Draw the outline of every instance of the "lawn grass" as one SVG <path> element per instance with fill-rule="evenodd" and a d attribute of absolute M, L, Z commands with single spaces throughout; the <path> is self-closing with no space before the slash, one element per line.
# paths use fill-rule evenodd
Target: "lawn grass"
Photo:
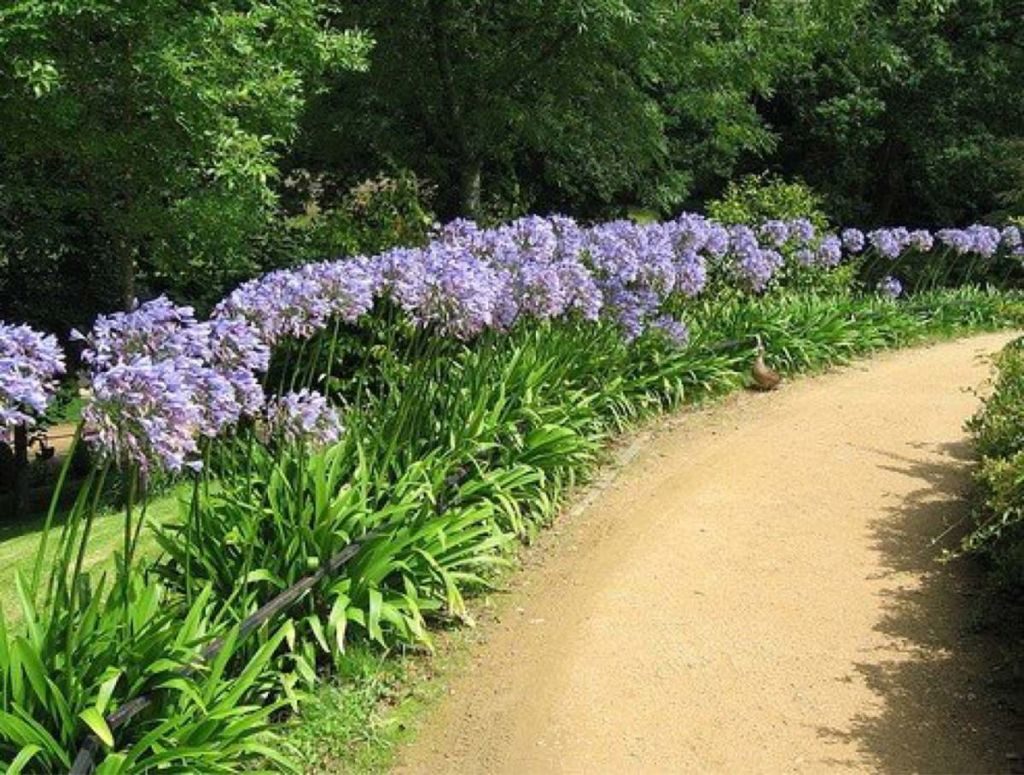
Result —
<path fill-rule="evenodd" d="M 14 583 L 15 574 L 20 571 L 27 576 L 32 573 L 46 516 L 41 514 L 0 526 L 0 607 L 8 622 L 21 619 L 21 615 Z M 97 574 L 113 569 L 113 556 L 123 543 L 124 512 L 112 510 L 96 517 L 85 558 L 84 567 Z M 156 522 L 165 522 L 177 515 L 179 494 L 176 489 L 152 499 L 147 510 L 147 519 Z M 43 565 L 43 574 L 49 573 L 57 547 L 60 529 L 66 518 L 66 512 L 56 515 Z M 139 544 L 139 554 L 155 553 L 157 547 L 151 531 L 143 530 Z"/>
<path fill-rule="evenodd" d="M 391 763 L 393 752 L 405 729 L 400 711 L 407 704 L 413 664 L 409 659 L 363 646 L 354 646 L 338 659 L 337 672 L 328 683 L 321 685 L 303 706 L 288 732 L 288 740 L 295 748 L 308 773 L 341 772 L 365 773 L 386 771 Z"/>
<path fill-rule="evenodd" d="M 296 752 L 306 774 L 383 775 L 393 768 L 402 745 L 412 740 L 430 717 L 429 712 L 448 690 L 448 679 L 469 668 L 473 647 L 479 645 L 479 631 L 474 628 L 455 628 L 435 633 L 435 651 L 428 653 L 415 649 L 382 651 L 375 647 L 362 644 L 350 647 L 338 660 L 336 673 L 303 701 L 299 713 L 289 720 L 287 739 Z M 477 609 L 482 616 L 493 615 L 493 604 L 489 598 L 486 604 L 478 602 Z"/>

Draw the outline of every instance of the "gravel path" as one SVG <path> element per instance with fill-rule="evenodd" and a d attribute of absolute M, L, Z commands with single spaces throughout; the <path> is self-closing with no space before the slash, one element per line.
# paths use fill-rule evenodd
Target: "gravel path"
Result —
<path fill-rule="evenodd" d="M 989 335 L 884 356 L 839 372 L 790 384 L 772 395 L 744 394 L 710 410 L 678 415 L 634 441 L 616 475 L 546 537 L 471 655 L 469 669 L 453 679 L 448 696 L 431 712 L 418 739 L 400 754 L 399 771 L 428 773 L 667 772 L 1019 771 L 1024 750 L 1024 701 L 1009 695 L 996 644 L 971 628 L 977 580 L 965 562 L 938 566 L 933 540 L 965 516 L 971 451 L 961 426 L 978 404 L 971 389 L 982 386 L 989 370 L 984 358 L 1011 337 Z"/>

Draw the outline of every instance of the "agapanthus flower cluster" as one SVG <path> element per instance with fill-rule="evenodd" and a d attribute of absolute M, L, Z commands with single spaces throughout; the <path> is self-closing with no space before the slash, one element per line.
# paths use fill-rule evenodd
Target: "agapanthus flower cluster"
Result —
<path fill-rule="evenodd" d="M 498 304 L 495 321 L 499 328 L 507 328 L 524 318 L 546 320 L 577 312 L 586 320 L 597 320 L 603 301 L 601 293 L 594 278 L 582 261 L 585 233 L 572 219 L 559 216 L 544 218 L 530 216 L 494 229 L 482 230 L 468 221 L 457 221 L 439 231 L 439 240 L 452 247 L 464 249 L 489 266 L 497 268 L 506 285 Z"/>
<path fill-rule="evenodd" d="M 987 258 L 992 257 L 998 250 L 1003 237 L 1002 232 L 997 228 L 979 224 L 975 224 L 963 229 L 944 229 L 936 232 L 937 239 L 960 255 L 973 254 Z"/>
<path fill-rule="evenodd" d="M 383 291 L 402 309 L 417 326 L 435 328 L 439 334 L 467 340 L 498 323 L 498 310 L 506 291 L 507 275 L 476 257 L 473 253 L 461 246 L 436 242 L 424 248 L 396 249 L 382 255 L 378 262 Z"/>
<path fill-rule="evenodd" d="M 200 468 L 198 440 L 204 425 L 203 407 L 200 403 L 194 374 L 175 360 L 153 361 L 144 355 L 125 363 L 117 363 L 92 375 L 90 387 L 92 397 L 83 411 L 86 441 L 104 458 L 117 464 L 138 466 L 144 476 L 155 470 L 179 471 L 184 467 Z"/>
<path fill-rule="evenodd" d="M 266 344 L 272 346 L 286 337 L 305 339 L 324 329 L 330 321 L 336 318 L 353 323 L 371 309 L 380 284 L 380 277 L 376 262 L 359 258 L 309 264 L 294 269 L 278 270 L 243 284 L 218 304 L 213 313 L 216 319 L 241 319 L 250 323 L 259 333 Z"/>
<path fill-rule="evenodd" d="M 672 231 L 677 251 L 691 251 L 711 259 L 716 259 L 724 257 L 728 251 L 730 241 L 728 229 L 723 225 L 697 214 L 683 213 L 673 221 L 667 224 Z"/>
<path fill-rule="evenodd" d="M 118 463 L 175 470 L 196 465 L 202 438 L 216 436 L 245 417 L 261 416 L 264 427 L 278 427 L 280 435 L 329 443 L 340 434 L 340 421 L 323 396 L 306 391 L 274 399 L 267 411 L 260 377 L 268 370 L 271 349 L 285 340 L 306 339 L 340 322 L 355 325 L 383 298 L 403 312 L 412 324 L 444 336 L 468 340 L 488 330 L 504 331 L 523 322 L 552 320 L 568 316 L 614 322 L 628 341 L 649 332 L 678 347 L 689 338 L 685 324 L 665 313 L 671 298 L 699 296 L 706 285 L 709 265 L 752 293 L 764 292 L 788 262 L 824 271 L 867 249 L 894 261 L 907 251 L 927 253 L 938 243 L 958 253 L 989 257 L 1001 250 L 1024 256 L 1021 228 L 977 225 L 937 232 L 892 228 L 821 233 L 809 219 L 771 220 L 752 226 L 725 226 L 697 214 L 685 213 L 670 222 L 646 224 L 618 220 L 585 228 L 566 216 L 526 217 L 489 230 L 462 219 L 440 228 L 425 247 L 395 249 L 374 257 L 321 262 L 273 272 L 243 284 L 218 305 L 210 321 L 197 322 L 193 310 L 160 297 L 129 312 L 101 317 L 87 337 L 83 358 L 93 399 L 85 410 L 86 437 L 102 454 Z M 23 327 L 0 325 L 0 439 L 16 424 L 29 423 L 45 410 L 64 362 L 55 341 Z M 878 284 L 878 292 L 896 298 L 904 291 L 898 279 L 889 275 Z"/>
<path fill-rule="evenodd" d="M 1024 236 L 1020 227 L 1014 225 L 1010 225 L 1003 228 L 1001 232 L 1001 243 L 1002 247 L 1010 252 L 1014 255 L 1024 255 Z"/>
<path fill-rule="evenodd" d="M 764 243 L 776 248 L 780 248 L 786 245 L 790 238 L 791 232 L 790 224 L 781 220 L 769 220 L 762 223 L 758 229 L 758 235 Z"/>
<path fill-rule="evenodd" d="M 837 236 L 833 234 L 826 234 L 814 250 L 812 265 L 820 267 L 830 269 L 839 265 L 842 261 L 843 256 L 842 243 L 841 239 Z"/>
<path fill-rule="evenodd" d="M 85 377 L 93 397 L 82 413 L 85 424 L 84 438 L 101 456 L 119 465 L 137 466 L 144 475 L 158 468 L 173 471 L 198 466 L 199 438 L 217 436 L 245 416 L 254 416 L 261 408 L 264 398 L 258 375 L 267 369 L 270 349 L 254 328 L 242 319 L 197 322 L 190 307 L 178 307 L 162 296 L 129 312 L 99 317 L 89 335 L 77 335 L 86 345 L 81 360 L 90 367 Z"/>
<path fill-rule="evenodd" d="M 892 276 L 886 276 L 880 280 L 876 287 L 879 294 L 887 298 L 895 299 L 901 296 L 903 292 L 903 286 L 900 280 Z"/>
<path fill-rule="evenodd" d="M 26 325 L 13 325 L 0 322 L 0 442 L 9 443 L 13 429 L 18 425 L 33 426 L 46 411 L 53 398 L 57 379 L 65 370 L 64 356 L 54 336 L 38 332 Z"/>
<path fill-rule="evenodd" d="M 243 319 L 213 319 L 204 325 L 209 345 L 208 365 L 230 384 L 234 392 L 234 397 L 243 415 L 254 416 L 264 404 L 265 396 L 259 375 L 265 374 L 269 367 L 271 353 L 270 348 L 251 325 Z"/>
<path fill-rule="evenodd" d="M 339 413 L 322 394 L 307 388 L 272 398 L 267 404 L 260 430 L 265 440 L 283 440 L 287 443 L 302 443 L 317 447 L 329 446 L 340 439 L 344 430 Z"/>
<path fill-rule="evenodd" d="M 842 246 L 848 252 L 855 255 L 861 253 L 865 247 L 866 241 L 865 235 L 860 229 L 850 227 L 843 230 L 841 234 Z"/>
<path fill-rule="evenodd" d="M 730 241 L 729 253 L 732 272 L 739 282 L 752 292 L 759 293 L 766 289 L 775 274 L 784 265 L 784 258 L 777 250 L 762 248 L 753 229 L 742 224 L 729 229 Z"/>
<path fill-rule="evenodd" d="M 809 219 L 803 218 L 799 218 L 792 220 L 789 224 L 789 232 L 791 240 L 799 246 L 808 246 L 812 244 L 817 234 L 817 230 L 815 226 Z"/>
<path fill-rule="evenodd" d="M 615 221 L 593 227 L 586 232 L 583 247 L 585 258 L 602 293 L 605 316 L 618 324 L 628 341 L 641 335 L 659 314 L 666 300 L 673 295 L 696 297 L 703 289 L 708 277 L 703 253 L 716 254 L 722 251 L 720 234 L 699 217 L 685 217 L 673 222 L 662 224 L 638 224 L 627 221 Z"/>
<path fill-rule="evenodd" d="M 193 307 L 178 306 L 165 297 L 161 296 L 129 311 L 100 316 L 87 336 L 74 329 L 71 334 L 72 339 L 85 342 L 86 346 L 81 359 L 96 372 L 119 363 L 126 363 L 138 358 L 157 360 L 184 358 L 203 360 L 208 356 L 206 335 L 198 329 Z"/>
<path fill-rule="evenodd" d="M 899 227 L 895 228 L 885 228 L 873 230 L 867 234 L 868 242 L 877 253 L 883 257 L 894 260 L 899 258 L 909 243 L 910 232 L 906 228 Z"/>
<path fill-rule="evenodd" d="M 917 229 L 909 232 L 907 236 L 906 243 L 910 248 L 919 252 L 927 252 L 931 251 L 934 245 L 934 238 L 930 231 L 923 229 Z"/>
<path fill-rule="evenodd" d="M 689 329 L 684 322 L 675 318 L 670 315 L 660 315 L 652 321 L 650 326 L 651 330 L 663 337 L 671 346 L 677 349 L 683 348 L 688 344 L 690 336 Z"/>

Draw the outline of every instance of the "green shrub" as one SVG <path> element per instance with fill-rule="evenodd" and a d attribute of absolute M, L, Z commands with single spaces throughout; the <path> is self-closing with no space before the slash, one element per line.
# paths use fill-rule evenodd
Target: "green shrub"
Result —
<path fill-rule="evenodd" d="M 320 193 L 308 193 L 302 204 L 305 212 L 282 220 L 276 232 L 267 235 L 267 242 L 259 247 L 261 266 L 266 269 L 288 266 L 342 256 L 373 255 L 397 246 L 419 245 L 425 243 L 435 222 L 430 206 L 433 191 L 411 173 L 402 171 L 392 174 L 381 174 L 356 185 L 333 200 Z"/>
<path fill-rule="evenodd" d="M 720 198 L 708 202 L 706 210 L 709 217 L 722 223 L 755 225 L 767 220 L 781 220 L 788 221 L 800 218 L 808 218 L 820 231 L 828 228 L 829 220 L 825 212 L 823 199 L 807 185 L 798 181 L 787 181 L 774 175 L 764 173 L 757 175 L 748 175 L 730 183 Z"/>
<path fill-rule="evenodd" d="M 767 173 L 758 175 L 749 175 L 730 183 L 720 198 L 710 201 L 707 206 L 708 216 L 722 223 L 747 225 L 754 227 L 771 220 L 788 221 L 807 219 L 821 236 L 830 228 L 829 220 L 823 208 L 823 199 L 807 185 L 798 181 L 788 181 Z M 795 248 L 783 247 L 781 252 L 786 260 L 785 265 L 772 282 L 772 287 L 816 293 L 840 293 L 851 287 L 858 273 L 859 261 L 849 261 L 830 271 L 809 267 L 795 259 Z M 713 283 L 713 289 L 722 294 L 721 284 L 729 287 L 730 283 Z"/>
<path fill-rule="evenodd" d="M 968 423 L 982 458 L 977 477 L 984 503 L 977 515 L 975 527 L 963 542 L 966 549 L 987 554 L 994 562 L 999 580 L 1009 586 L 1024 587 L 1024 338 L 1009 344 L 996 360 L 997 375 L 992 395 L 985 400 L 982 408 Z"/>
<path fill-rule="evenodd" d="M 209 590 L 200 595 L 189 609 L 183 611 L 161 587 L 135 573 L 123 592 L 89 588 L 84 581 L 77 588 L 78 605 L 72 609 L 36 609 L 25 581 L 18 580 L 22 619 L 18 632 L 9 631 L 0 614 L 0 690 L 4 700 L 0 715 L 0 761 L 7 762 L 7 773 L 68 771 L 79 746 L 90 733 L 101 740 L 99 773 L 128 773 L 175 766 L 212 772 L 240 772 L 256 757 L 269 756 L 283 769 L 295 769 L 289 759 L 277 751 L 283 747 L 270 721 L 281 706 L 270 693 L 273 674 L 265 670 L 276 648 L 290 632 L 290 622 L 269 639 L 267 646 L 229 674 L 225 669 L 236 657 L 234 637 L 228 632 L 226 646 L 208 670 L 189 672 L 199 648 L 215 635 L 208 620 Z M 121 730 L 112 730 L 103 718 L 129 700 L 149 692 L 153 703 Z"/>

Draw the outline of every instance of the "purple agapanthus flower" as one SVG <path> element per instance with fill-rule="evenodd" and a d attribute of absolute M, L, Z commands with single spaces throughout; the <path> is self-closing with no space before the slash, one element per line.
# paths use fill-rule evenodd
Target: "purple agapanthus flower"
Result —
<path fill-rule="evenodd" d="M 829 234 L 824 236 L 815 251 L 815 263 L 819 266 L 826 268 L 833 268 L 839 265 L 842 260 L 842 243 L 841 238 L 833 234 Z"/>
<path fill-rule="evenodd" d="M 762 249 L 759 244 L 755 233 L 750 227 L 739 225 L 730 228 L 730 253 L 732 272 L 739 282 L 750 291 L 759 293 L 766 289 L 777 271 L 781 268 L 784 262 L 782 255 L 778 251 Z"/>
<path fill-rule="evenodd" d="M 657 315 L 661 302 L 659 296 L 650 290 L 608 286 L 606 289 L 605 314 L 619 326 L 626 341 L 633 341 L 642 335 L 653 318 Z"/>
<path fill-rule="evenodd" d="M 689 235 L 681 233 L 678 224 L 636 224 L 629 221 L 614 221 L 596 226 L 587 231 L 584 243 L 584 254 L 603 296 L 603 314 L 620 326 L 626 338 L 632 340 L 639 336 L 667 298 L 675 291 L 677 282 L 681 279 L 687 286 L 680 291 L 686 295 L 703 285 L 702 268 L 694 257 Z"/>
<path fill-rule="evenodd" d="M 897 229 L 877 229 L 867 233 L 867 238 L 872 248 L 882 257 L 894 260 L 898 258 L 904 250 L 909 232 L 905 229 L 895 228 Z"/>
<path fill-rule="evenodd" d="M 689 298 L 696 298 L 704 289 L 707 282 L 707 269 L 706 262 L 700 254 L 691 250 L 685 250 L 677 254 L 676 263 L 675 291 Z"/>
<path fill-rule="evenodd" d="M 789 229 L 790 237 L 798 246 L 807 246 L 814 240 L 817 233 L 815 225 L 808 218 L 797 218 L 789 222 Z"/>
<path fill-rule="evenodd" d="M 958 254 L 965 254 L 972 251 L 973 247 L 973 240 L 968 232 L 962 229 L 947 228 L 937 231 L 935 236 L 938 240 Z"/>
<path fill-rule="evenodd" d="M 1000 230 L 996 228 L 979 224 L 975 224 L 968 227 L 967 231 L 972 241 L 973 251 L 979 255 L 986 258 L 990 258 L 995 255 L 999 248 L 1002 236 Z"/>
<path fill-rule="evenodd" d="M 928 252 L 932 250 L 934 243 L 934 238 L 930 231 L 923 229 L 918 229 L 910 232 L 907 238 L 907 245 L 915 250 L 922 252 Z"/>
<path fill-rule="evenodd" d="M 214 311 L 214 319 L 239 319 L 247 321 L 258 331 L 266 344 L 273 346 L 285 338 L 306 339 L 325 329 L 335 320 L 353 323 L 372 308 L 381 280 L 377 263 L 360 257 L 346 260 L 308 264 L 295 269 L 278 270 L 243 284 L 218 304 Z"/>
<path fill-rule="evenodd" d="M 677 251 L 681 253 L 691 251 L 707 258 L 723 258 L 729 250 L 729 233 L 726 227 L 698 214 L 684 213 L 665 225 L 669 227 Z"/>
<path fill-rule="evenodd" d="M 156 468 L 176 472 L 185 467 L 198 468 L 198 438 L 206 423 L 202 406 L 198 400 L 193 361 L 171 359 L 158 362 L 141 355 L 129 362 L 120 362 L 93 375 L 91 382 L 91 398 L 83 410 L 85 429 L 84 438 L 100 456 L 118 465 L 137 465 L 144 476 Z"/>
<path fill-rule="evenodd" d="M 876 287 L 879 294 L 887 298 L 894 299 L 899 298 L 903 292 L 903 286 L 900 280 L 892 276 L 886 276 L 880 280 Z"/>
<path fill-rule="evenodd" d="M 85 439 L 100 456 L 120 465 L 136 465 L 145 476 L 156 469 L 177 471 L 186 466 L 197 467 L 199 437 L 214 438 L 246 416 L 255 416 L 265 402 L 259 375 L 268 368 L 270 349 L 256 328 L 241 319 L 217 319 L 199 324 L 190 307 L 177 307 L 163 297 L 139 306 L 131 312 L 101 316 L 88 335 L 77 334 L 86 344 L 82 360 L 90 367 L 84 376 L 93 396 L 83 412 Z"/>
<path fill-rule="evenodd" d="M 261 408 L 265 399 L 263 388 L 259 376 L 268 370 L 270 359 L 270 349 L 253 326 L 241 319 L 214 319 L 205 324 L 208 339 L 210 356 L 208 360 L 210 367 L 231 385 L 241 415 L 254 416 Z"/>
<path fill-rule="evenodd" d="M 1008 225 L 1002 229 L 1000 234 L 1001 238 L 1001 244 L 1003 248 L 1012 251 L 1019 249 L 1024 243 L 1024 239 L 1020 227 L 1013 225 Z"/>
<path fill-rule="evenodd" d="M 344 429 L 338 412 L 322 394 L 306 389 L 273 398 L 268 402 L 262 429 L 265 439 L 282 439 L 288 443 L 302 443 L 317 447 L 328 446 L 337 442 L 342 436 Z"/>
<path fill-rule="evenodd" d="M 13 325 L 0 322 L 0 442 L 9 442 L 12 429 L 19 425 L 33 426 L 46 411 L 54 396 L 57 378 L 65 372 L 64 356 L 54 336 L 38 332 L 26 325 Z"/>
<path fill-rule="evenodd" d="M 495 273 L 493 279 L 501 287 L 492 318 L 494 327 L 507 328 L 522 319 L 548 320 L 576 312 L 591 320 L 597 319 L 602 303 L 602 295 L 594 278 L 582 261 L 588 234 L 571 219 L 561 216 L 542 218 L 534 216 L 517 220 L 495 229 L 482 230 L 469 222 L 457 222 L 457 228 L 442 228 L 441 237 L 447 247 L 477 260 Z"/>
<path fill-rule="evenodd" d="M 817 263 L 816 252 L 808 248 L 801 248 L 794 251 L 793 256 L 794 260 L 802 267 L 814 267 Z"/>
<path fill-rule="evenodd" d="M 441 334 L 461 339 L 470 339 L 500 322 L 498 312 L 502 301 L 508 299 L 509 274 L 486 263 L 464 247 L 435 243 L 421 249 L 395 249 L 381 256 L 379 261 L 384 293 L 391 297 L 418 327 L 435 327 Z"/>
<path fill-rule="evenodd" d="M 681 349 L 688 344 L 690 336 L 689 329 L 685 323 L 669 315 L 660 315 L 652 321 L 649 328 L 664 339 L 672 348 Z"/>
<path fill-rule="evenodd" d="M 847 252 L 854 254 L 858 254 L 863 251 L 866 242 L 864 233 L 860 229 L 854 228 L 847 228 L 842 231 L 841 236 L 843 247 Z"/>
<path fill-rule="evenodd" d="M 784 246 L 790 238 L 791 230 L 790 224 L 784 221 L 778 220 L 769 220 L 761 223 L 757 230 L 759 236 L 764 243 L 770 247 L 776 248 L 780 248 Z"/>
<path fill-rule="evenodd" d="M 179 306 L 163 296 L 139 305 L 129 312 L 120 312 L 99 316 L 88 335 L 72 330 L 72 339 L 84 342 L 86 346 L 82 353 L 82 361 L 94 370 L 99 370 L 140 358 L 155 360 L 182 358 L 206 359 L 209 355 L 205 333 L 198 328 L 193 308 L 188 306 Z"/>

